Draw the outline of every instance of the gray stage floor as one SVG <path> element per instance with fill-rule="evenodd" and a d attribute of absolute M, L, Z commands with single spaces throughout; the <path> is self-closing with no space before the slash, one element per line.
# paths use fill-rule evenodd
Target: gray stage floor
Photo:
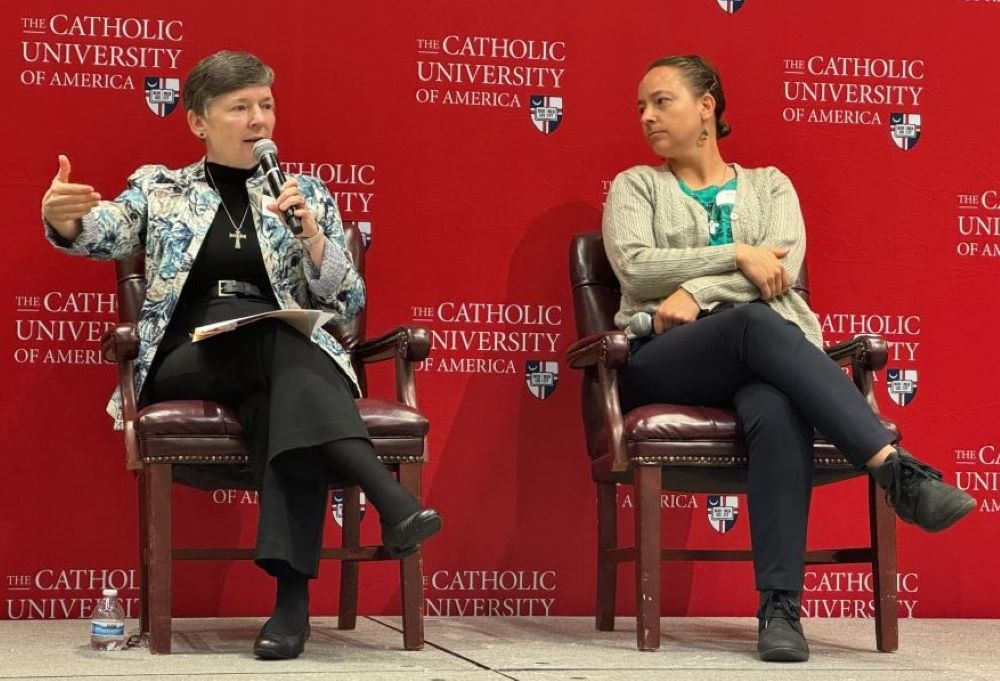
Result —
<path fill-rule="evenodd" d="M 664 618 L 661 651 L 642 654 L 635 649 L 634 619 L 621 618 L 616 632 L 595 632 L 592 618 L 429 618 L 426 623 L 427 647 L 419 652 L 404 652 L 397 618 L 360 618 L 356 631 L 338 632 L 333 618 L 313 618 L 313 635 L 302 658 L 292 661 L 263 662 L 254 659 L 249 650 L 261 619 L 209 619 L 175 620 L 174 654 L 153 657 L 144 649 L 100 653 L 86 647 L 86 621 L 0 621 L 0 679 L 176 680 L 329 679 L 464 681 L 516 679 L 525 681 L 618 679 L 773 680 L 809 679 L 814 681 L 875 680 L 1000 679 L 1000 622 L 989 620 L 901 620 L 901 651 L 890 655 L 874 652 L 874 630 L 870 620 L 804 620 L 813 658 L 806 664 L 780 665 L 760 663 L 755 656 L 755 620 L 744 618 Z"/>

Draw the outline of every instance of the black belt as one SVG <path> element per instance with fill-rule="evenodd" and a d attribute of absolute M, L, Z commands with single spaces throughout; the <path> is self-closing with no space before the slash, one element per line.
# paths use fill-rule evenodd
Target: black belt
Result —
<path fill-rule="evenodd" d="M 252 283 L 236 280 L 218 280 L 215 284 L 211 285 L 205 292 L 205 297 L 231 297 L 238 296 L 263 298 L 265 297 L 260 288 Z"/>

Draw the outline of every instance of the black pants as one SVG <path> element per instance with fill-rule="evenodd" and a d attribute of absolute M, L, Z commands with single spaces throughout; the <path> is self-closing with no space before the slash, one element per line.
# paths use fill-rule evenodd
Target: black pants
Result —
<path fill-rule="evenodd" d="M 811 496 L 813 468 L 813 428 L 824 434 L 859 468 L 895 437 L 876 418 L 862 395 L 834 361 L 808 341 L 798 326 L 784 319 L 762 301 L 722 311 L 654 337 L 636 349 L 621 374 L 623 408 L 630 409 L 654 402 L 734 408 L 741 419 L 749 452 L 748 497 L 756 588 L 797 591 L 802 588 L 808 510 Z"/>
<path fill-rule="evenodd" d="M 342 471 L 332 471 L 327 453 L 332 446 L 335 460 L 337 448 L 367 448 L 375 458 L 371 442 L 358 412 L 348 378 L 325 352 L 298 332 L 280 321 L 264 321 L 197 343 L 187 342 L 156 358 L 144 387 L 140 404 L 179 399 L 205 399 L 229 405 L 236 410 L 252 454 L 255 479 L 259 492 L 259 520 L 255 553 L 256 563 L 273 575 L 283 574 L 289 567 L 308 576 L 317 575 L 329 482 Z"/>

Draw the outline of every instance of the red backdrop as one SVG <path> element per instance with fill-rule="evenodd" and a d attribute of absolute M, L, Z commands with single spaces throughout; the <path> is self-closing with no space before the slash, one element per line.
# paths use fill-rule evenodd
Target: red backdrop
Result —
<path fill-rule="evenodd" d="M 1000 597 L 980 577 L 998 558 L 997 355 L 988 349 L 998 327 L 991 309 L 1000 258 L 1000 175 L 995 166 L 999 2 L 945 0 L 936 3 L 648 0 L 628 4 L 433 0 L 421 3 L 289 2 L 267 20 L 238 3 L 177 2 L 158 6 L 20 0 L 1 9 L 4 53 L 0 75 L 11 104 L 0 125 L 11 169 L 0 190 L 10 213 L 0 301 L 4 475 L 0 497 L 0 618 L 80 617 L 106 583 L 136 598 L 136 491 L 124 467 L 122 440 L 103 411 L 116 373 L 96 358 L 96 337 L 115 317 L 112 266 L 59 256 L 42 238 L 38 205 L 62 152 L 70 155 L 75 178 L 113 197 L 136 166 L 152 162 L 178 167 L 196 160 L 202 151 L 186 128 L 182 107 L 147 105 L 145 78 L 180 79 L 199 58 L 220 48 L 252 50 L 276 68 L 280 155 L 291 170 L 312 170 L 336 192 L 345 217 L 368 222 L 370 331 L 419 320 L 435 334 L 432 358 L 417 377 L 420 402 L 432 420 L 426 499 L 443 513 L 447 530 L 425 549 L 429 614 L 588 614 L 594 598 L 595 506 L 579 416 L 579 379 L 560 359 L 574 335 L 565 257 L 571 234 L 598 228 L 606 187 L 617 172 L 636 163 L 655 162 L 641 137 L 634 105 L 636 84 L 649 60 L 667 53 L 699 52 L 712 58 L 724 76 L 734 134 L 721 144 L 726 159 L 750 166 L 776 164 L 794 180 L 807 222 L 813 305 L 831 341 L 876 331 L 893 342 L 889 368 L 903 373 L 893 400 L 883 371 L 878 387 L 881 410 L 901 424 L 910 448 L 976 496 L 981 509 L 952 531 L 933 537 L 903 526 L 899 550 L 901 615 L 996 618 Z M 269 581 L 250 564 L 209 563 L 176 568 L 175 613 L 206 616 L 263 614 L 273 599 Z M 749 615 L 755 603 L 749 564 L 667 566 L 664 613 Z M 177 543 L 254 538 L 255 510 L 251 494 L 177 490 Z M 866 539 L 862 481 L 821 489 L 814 497 L 810 538 L 813 546 Z M 733 530 L 722 535 L 708 523 L 705 495 L 663 495 L 666 540 L 695 548 L 747 545 L 745 502 Z M 865 569 L 810 569 L 805 600 L 808 613 L 828 616 L 870 616 Z M 373 614 L 398 611 L 396 570 L 387 565 L 365 568 L 362 607 Z M 557 362 L 557 386 L 544 400 L 529 391 L 524 370 L 528 361 Z M 315 614 L 332 614 L 338 569 L 327 563 L 313 598 Z M 562 109 L 558 125 L 534 125 L 530 96 Z M 919 137 L 892 139 L 891 115 L 919 128 Z M 631 577 L 623 570 L 621 612 L 630 611 Z M 627 537 L 633 499 L 623 491 L 621 515 Z M 377 518 L 370 512 L 362 523 L 369 538 L 377 536 Z M 389 374 L 376 375 L 374 391 L 390 391 Z"/>

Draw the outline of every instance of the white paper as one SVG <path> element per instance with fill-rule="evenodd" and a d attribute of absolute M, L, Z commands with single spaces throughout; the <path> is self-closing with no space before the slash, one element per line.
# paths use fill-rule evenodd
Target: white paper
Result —
<path fill-rule="evenodd" d="M 192 334 L 192 342 L 198 342 L 261 320 L 273 318 L 278 319 L 290 325 L 308 338 L 312 336 L 316 329 L 321 327 L 333 318 L 333 313 L 309 309 L 288 309 L 286 310 L 275 310 L 197 327 Z"/>

